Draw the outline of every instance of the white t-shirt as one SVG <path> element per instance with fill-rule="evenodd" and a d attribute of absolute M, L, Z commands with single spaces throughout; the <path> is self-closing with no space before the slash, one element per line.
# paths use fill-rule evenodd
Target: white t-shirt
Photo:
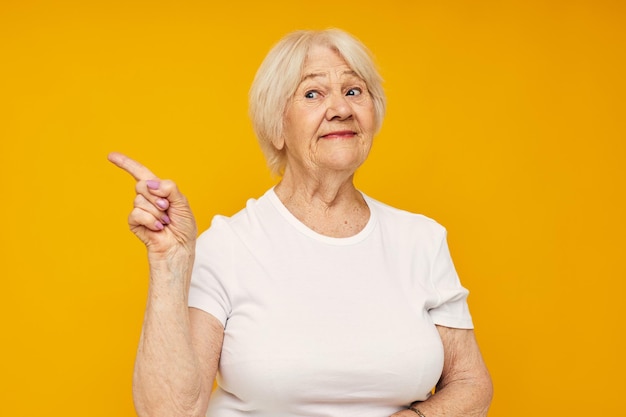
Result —
<path fill-rule="evenodd" d="M 365 196 L 371 215 L 366 227 L 357 235 L 346 238 L 332 238 L 315 233 L 294 217 L 271 189 L 262 198 L 249 200 L 245 209 L 231 217 L 215 216 L 210 228 L 199 237 L 188 304 L 212 314 L 225 325 L 225 333 L 217 380 L 218 386 L 211 398 L 207 417 L 305 417 L 338 417 L 388 417 L 414 401 L 426 399 L 441 375 L 443 360 L 442 344 L 434 324 L 458 328 L 473 328 L 466 300 L 468 292 L 460 283 L 449 254 L 444 227 L 426 217 L 392 208 Z"/>

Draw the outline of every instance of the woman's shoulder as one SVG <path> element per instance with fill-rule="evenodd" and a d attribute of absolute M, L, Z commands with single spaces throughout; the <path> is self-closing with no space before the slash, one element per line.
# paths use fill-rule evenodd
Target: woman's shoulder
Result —
<path fill-rule="evenodd" d="M 259 222 L 259 218 L 264 217 L 263 212 L 267 211 L 271 205 L 270 196 L 270 191 L 257 198 L 249 198 L 244 207 L 237 212 L 231 215 L 217 214 L 212 218 L 210 227 L 200 234 L 200 238 L 204 239 L 216 236 L 225 237 L 225 235 L 235 235 L 250 229 Z"/>
<path fill-rule="evenodd" d="M 366 201 L 382 225 L 388 227 L 393 227 L 413 232 L 418 231 L 422 233 L 428 232 L 437 235 L 446 234 L 446 228 L 434 219 L 423 214 L 414 212 L 406 209 L 395 207 L 374 198 L 364 195 Z"/>

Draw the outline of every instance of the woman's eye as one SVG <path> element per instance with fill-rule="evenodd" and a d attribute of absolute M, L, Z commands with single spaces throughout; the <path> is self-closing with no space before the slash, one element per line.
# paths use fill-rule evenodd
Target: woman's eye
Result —
<path fill-rule="evenodd" d="M 318 97 L 319 96 L 319 92 L 312 90 L 311 91 L 307 91 L 305 94 L 305 98 L 310 99 L 314 99 Z"/>
<path fill-rule="evenodd" d="M 346 94 L 348 96 L 357 96 L 361 94 L 362 92 L 363 91 L 359 88 L 352 88 L 348 90 Z"/>

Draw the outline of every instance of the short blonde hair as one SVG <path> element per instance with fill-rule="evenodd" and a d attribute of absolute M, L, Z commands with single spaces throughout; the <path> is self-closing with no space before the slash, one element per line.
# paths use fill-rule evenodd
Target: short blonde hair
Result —
<path fill-rule="evenodd" d="M 269 167 L 273 174 L 280 175 L 285 167 L 285 149 L 277 149 L 272 142 L 281 138 L 283 129 L 283 120 L 286 108 L 301 81 L 304 64 L 311 47 L 321 45 L 326 46 L 337 52 L 365 83 L 375 106 L 376 132 L 380 129 L 386 108 L 386 100 L 382 86 L 382 81 L 370 52 L 361 42 L 346 32 L 336 29 L 328 29 L 319 31 L 309 30 L 292 32 L 280 40 L 270 51 L 257 71 L 249 93 L 249 111 L 254 130 Z"/>

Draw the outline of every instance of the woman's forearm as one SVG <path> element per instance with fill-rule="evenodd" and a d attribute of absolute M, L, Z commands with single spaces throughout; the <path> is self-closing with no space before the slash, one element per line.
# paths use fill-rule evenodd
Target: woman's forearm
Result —
<path fill-rule="evenodd" d="M 457 381 L 436 392 L 433 396 L 429 397 L 426 401 L 415 403 L 411 406 L 418 411 L 413 411 L 409 409 L 396 413 L 392 417 L 437 417 L 441 416 L 458 417 L 486 417 L 488 413 L 493 391 L 491 381 L 488 377 L 486 380 L 480 381 L 477 380 Z"/>
<path fill-rule="evenodd" d="M 136 409 L 139 416 L 166 416 L 170 417 L 203 415 L 210 388 L 206 386 L 206 378 L 201 375 L 201 368 L 192 341 L 187 303 L 190 273 L 193 262 L 193 253 L 160 260 L 150 260 L 150 283 L 144 321 L 136 359 L 133 383 L 133 395 Z"/>
<path fill-rule="evenodd" d="M 471 417 L 483 417 L 487 416 L 492 397 L 493 389 L 490 377 L 487 375 L 483 376 L 476 376 L 470 379 L 464 380 L 457 380 L 437 390 L 435 394 L 425 401 L 414 406 L 426 417 L 448 416 Z M 417 413 L 411 412 L 406 415 L 416 417 Z"/>
<path fill-rule="evenodd" d="M 477 344 L 474 334 L 472 330 L 456 329 L 437 326 L 444 346 L 444 366 L 442 375 L 437 385 L 435 393 L 425 401 L 417 403 L 413 406 L 425 417 L 437 417 L 441 416 L 458 417 L 483 417 L 487 416 L 493 393 L 492 381 Z M 420 414 L 408 409 L 393 415 L 393 417 L 415 417 Z"/>

